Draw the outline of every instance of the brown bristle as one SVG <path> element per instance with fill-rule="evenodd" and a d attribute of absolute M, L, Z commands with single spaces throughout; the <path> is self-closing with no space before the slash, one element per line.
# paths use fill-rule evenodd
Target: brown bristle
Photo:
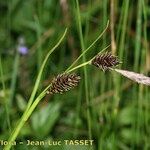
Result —
<path fill-rule="evenodd" d="M 52 84 L 50 89 L 47 93 L 49 94 L 50 92 L 50 94 L 59 93 L 61 94 L 67 91 L 68 91 L 73 88 L 77 86 L 80 80 L 80 76 L 79 76 L 75 74 L 71 74 L 63 73 L 64 74 L 59 74 L 58 76 L 53 79 L 51 84 Z"/>
<path fill-rule="evenodd" d="M 107 53 L 102 53 L 95 56 L 91 63 L 93 65 L 97 67 L 103 69 L 101 70 L 105 71 L 109 69 L 118 65 L 119 64 L 120 64 L 119 60 L 118 60 L 117 56 L 112 55 L 110 52 L 105 52 Z"/>

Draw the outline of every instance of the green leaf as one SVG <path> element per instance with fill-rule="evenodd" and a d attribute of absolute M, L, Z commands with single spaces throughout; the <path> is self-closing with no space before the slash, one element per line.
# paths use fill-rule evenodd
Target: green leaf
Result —
<path fill-rule="evenodd" d="M 120 133 L 122 139 L 127 142 L 132 142 L 130 143 L 134 142 L 134 143 L 138 141 L 139 142 L 142 140 L 141 137 L 143 135 L 139 136 L 139 132 L 135 131 L 134 131 L 131 129 L 125 128 L 123 129 L 122 130 Z"/>
<path fill-rule="evenodd" d="M 21 96 L 23 95 L 17 94 L 16 98 L 17 102 L 17 104 L 20 110 L 23 111 L 24 111 L 27 105 L 27 103 L 23 97 Z"/>
<path fill-rule="evenodd" d="M 43 108 L 39 110 L 34 113 L 33 114 L 31 118 L 32 125 L 34 132 L 35 130 L 36 135 L 41 137 L 42 135 L 42 137 L 46 136 L 49 132 L 51 132 L 52 129 L 58 118 L 60 114 L 60 103 L 52 103 L 48 104 L 49 105 L 43 107 Z"/>

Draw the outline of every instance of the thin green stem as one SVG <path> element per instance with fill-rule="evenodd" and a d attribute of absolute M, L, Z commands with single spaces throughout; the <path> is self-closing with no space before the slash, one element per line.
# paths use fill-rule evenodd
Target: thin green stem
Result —
<path fill-rule="evenodd" d="M 38 104 L 46 94 L 45 89 L 35 100 L 26 114 L 24 118 L 24 121 L 27 121 L 30 116 Z"/>
<path fill-rule="evenodd" d="M 24 124 L 30 116 L 34 109 L 35 109 L 37 105 L 40 101 L 40 100 L 47 94 L 43 91 L 36 99 L 32 105 L 28 110 L 29 111 L 25 111 L 25 112 L 21 118 L 18 124 L 12 133 L 9 139 L 8 138 L 9 143 L 13 142 L 16 138 Z M 5 150 L 9 150 L 10 149 L 12 145 L 10 144 L 9 144 L 5 146 L 4 149 Z"/>
<path fill-rule="evenodd" d="M 79 7 L 79 3 L 78 0 L 76 0 L 76 5 L 77 9 L 76 7 L 77 11 L 76 9 L 77 13 L 77 19 L 79 31 L 80 45 L 81 43 L 82 52 L 84 52 L 85 48 L 83 36 L 81 21 L 80 11 Z M 86 99 L 86 103 L 89 104 L 89 98 L 88 83 L 87 70 L 86 66 L 83 67 L 84 75 L 85 93 Z M 92 138 L 91 127 L 91 122 L 90 111 L 88 107 L 87 110 L 87 118 L 88 130 L 88 134 L 90 140 Z M 86 58 L 84 54 L 82 58 L 83 64 L 86 60 Z"/>
<path fill-rule="evenodd" d="M 109 25 L 109 21 L 107 21 L 107 24 L 105 28 L 101 34 L 91 43 L 89 47 L 84 50 L 81 54 L 70 66 L 70 67 L 67 68 L 67 71 L 71 69 L 69 68 L 72 68 L 80 59 L 80 57 L 81 59 L 83 55 L 84 56 L 93 46 L 103 35 L 106 31 Z"/>
<path fill-rule="evenodd" d="M 144 44 L 145 48 L 145 55 L 143 59 L 143 62 L 145 59 L 146 68 L 147 70 L 149 63 L 148 65 L 147 60 L 148 58 L 146 54 L 148 54 L 148 44 L 147 29 L 147 15 L 146 6 L 147 6 L 145 1 L 143 0 L 142 3 L 143 9 L 144 23 L 143 36 L 144 34 L 145 46 Z M 145 107 L 145 114 L 144 112 L 145 116 L 145 121 L 144 119 L 145 127 L 147 132 L 150 131 L 149 124 L 149 107 L 147 104 Z M 148 105 L 149 101 L 149 95 L 148 97 L 149 93 L 148 95 L 149 92 L 150 94 L 149 89 L 150 88 L 146 87 L 145 92 L 145 101 Z M 150 139 L 146 137 L 145 142 L 145 148 L 147 144 L 147 141 Z"/>
<path fill-rule="evenodd" d="M 135 55 L 134 66 L 134 70 L 137 71 L 138 71 L 140 67 L 139 68 L 140 64 L 140 60 L 144 60 L 141 58 L 142 56 L 143 49 L 142 49 L 141 45 L 142 29 L 142 0 L 138 0 L 137 11 L 138 9 L 137 14 L 136 30 L 135 43 L 135 50 L 134 57 Z M 135 86 L 134 88 L 133 95 L 134 93 L 133 97 L 136 97 L 136 91 L 138 91 L 137 102 L 138 109 L 137 114 L 135 126 L 136 132 L 136 142 L 138 145 L 138 139 L 139 139 L 141 135 L 141 131 L 140 122 L 141 121 L 142 103 L 143 100 L 139 98 L 141 97 L 140 95 L 142 94 L 140 90 L 140 86 Z M 141 52 L 141 48 L 142 50 Z"/>
<path fill-rule="evenodd" d="M 138 6 L 136 7 L 138 7 L 137 11 L 138 9 L 137 16 L 136 29 L 136 33 L 135 42 L 136 40 L 135 45 L 135 55 L 134 66 L 134 70 L 137 71 L 139 66 L 140 53 L 141 51 L 140 52 L 141 48 L 141 42 L 139 41 L 141 41 L 142 27 L 141 29 L 142 25 L 142 4 L 141 0 L 138 0 Z"/>
<path fill-rule="evenodd" d="M 46 94 L 46 90 L 50 87 L 50 85 L 43 90 L 43 92 L 41 92 L 41 94 L 37 97 L 35 101 L 33 102 L 35 95 L 39 85 L 42 74 L 47 61 L 52 52 L 57 48 L 64 38 L 67 32 L 67 29 L 65 29 L 65 31 L 60 39 L 54 47 L 50 50 L 46 56 L 40 69 L 40 71 L 37 78 L 33 91 L 30 98 L 26 109 L 24 113 L 16 127 L 13 131 L 8 140 L 8 143 L 10 143 L 14 141 L 17 137 L 21 129 L 35 108 L 40 101 L 45 95 Z M 4 147 L 4 150 L 8 150 L 10 149 L 12 145 L 10 144 L 9 144 Z"/>
<path fill-rule="evenodd" d="M 14 98 L 15 90 L 17 79 L 18 68 L 19 66 L 20 55 L 17 51 L 16 54 L 14 62 L 13 70 L 11 84 L 11 91 L 9 101 L 9 105 L 11 108 L 13 99 Z"/>
<path fill-rule="evenodd" d="M 68 70 L 68 69 L 64 72 L 69 73 L 77 69 L 87 65 L 90 64 L 92 63 L 90 62 L 94 59 L 95 55 L 94 57 L 90 59 L 90 60 L 83 63 L 73 68 Z M 109 44 L 108 46 L 101 50 L 97 55 L 100 53 L 101 53 L 107 49 L 109 49 L 107 48 L 111 46 Z"/>
<path fill-rule="evenodd" d="M 120 26 L 122 26 L 120 38 L 118 42 L 118 47 L 117 45 L 119 52 L 119 58 L 122 59 L 123 59 L 124 50 L 126 37 L 127 26 L 128 20 L 128 16 L 129 4 L 129 0 L 127 0 L 123 2 L 123 14 L 119 17 L 121 17 Z M 114 111 L 115 115 L 117 114 L 120 100 L 120 95 L 121 91 L 120 90 L 121 83 L 121 79 L 118 75 L 118 77 L 114 77 L 114 85 L 116 89 L 115 96 L 114 95 L 115 102 Z"/>
<path fill-rule="evenodd" d="M 77 69 L 85 66 L 89 64 L 90 64 L 91 60 L 86 62 L 85 62 L 71 69 L 65 72 L 69 73 Z"/>
<path fill-rule="evenodd" d="M 40 22 L 38 16 L 35 16 L 35 21 L 37 25 L 36 27 L 36 31 L 38 44 L 37 48 L 38 46 L 37 51 L 37 58 L 38 70 L 39 72 L 42 62 L 42 44 L 40 36 L 41 38 L 41 29 Z"/>
<path fill-rule="evenodd" d="M 9 114 L 8 105 L 8 104 L 5 93 L 6 90 L 4 78 L 3 69 L 1 57 L 0 55 L 0 73 L 2 84 L 2 86 L 4 94 L 4 99 L 5 103 L 4 101 L 5 106 L 6 118 L 7 124 L 9 131 L 10 133 L 11 131 L 10 118 Z"/>
<path fill-rule="evenodd" d="M 35 84 L 30 98 L 27 106 L 27 108 L 28 110 L 31 105 L 33 101 L 38 88 L 40 83 L 41 78 L 43 71 L 44 68 L 47 61 L 49 57 L 60 44 L 64 38 L 67 32 L 67 28 L 66 28 L 62 36 L 58 42 L 48 53 L 42 64 L 42 65 L 37 78 Z"/>

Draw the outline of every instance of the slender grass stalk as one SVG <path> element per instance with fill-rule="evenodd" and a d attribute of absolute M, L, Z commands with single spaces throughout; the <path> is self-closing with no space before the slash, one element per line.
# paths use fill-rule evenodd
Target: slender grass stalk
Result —
<path fill-rule="evenodd" d="M 126 0 L 124 6 L 123 20 L 121 21 L 124 21 L 120 24 L 122 24 L 122 28 L 121 32 L 120 41 L 118 46 L 119 52 L 119 56 L 121 60 L 123 57 L 124 52 L 125 40 L 127 28 L 127 23 L 128 19 L 127 21 L 128 17 L 129 4 L 129 0 Z"/>
<path fill-rule="evenodd" d="M 147 31 L 147 15 L 146 6 L 146 2 L 143 0 L 142 3 L 143 10 L 144 22 L 144 27 L 143 31 L 145 43 L 144 47 L 145 45 L 145 54 L 149 54 L 148 53 L 148 46 Z M 149 107 L 147 104 L 145 107 L 145 113 L 144 111 L 145 117 L 144 123 L 145 125 L 146 131 L 150 130 L 149 129 L 149 122 L 148 124 L 149 116 Z M 147 88 L 146 86 L 145 93 L 145 101 L 148 105 L 149 101 L 149 97 L 148 96 L 149 94 L 147 93 L 150 93 L 149 90 L 148 86 Z M 147 144 L 149 140 L 149 138 L 145 137 L 145 149 L 148 149 L 148 145 L 147 147 L 148 144 Z M 145 62 L 146 66 L 146 70 L 147 68 L 147 64 L 150 65 L 147 63 L 147 55 L 144 56 L 146 57 L 142 59 L 145 60 L 146 60 Z"/>
<path fill-rule="evenodd" d="M 17 137 L 21 129 L 30 115 L 41 99 L 45 96 L 46 92 L 46 91 L 50 86 L 50 85 L 37 97 L 35 101 L 34 100 L 40 81 L 44 68 L 49 57 L 60 44 L 64 38 L 67 32 L 67 30 L 66 28 L 62 36 L 55 46 L 49 51 L 45 58 L 41 67 L 35 83 L 35 86 L 34 87 L 30 98 L 26 109 L 24 113 L 16 127 L 13 131 L 8 140 L 9 143 L 10 141 L 10 143 L 14 141 Z M 10 144 L 9 144 L 4 147 L 4 150 L 8 150 L 10 149 L 12 145 Z M 33 100 L 34 101 L 33 105 L 32 104 Z M 30 108 L 31 106 L 31 110 Z"/>
<path fill-rule="evenodd" d="M 42 52 L 42 46 L 41 31 L 41 27 L 39 17 L 35 15 L 34 19 L 35 17 L 36 26 L 36 30 L 37 42 L 38 40 L 37 45 L 37 71 L 38 73 L 42 64 L 42 55 L 43 57 Z M 39 92 L 41 89 L 41 87 L 39 87 L 38 90 Z M 39 7 L 41 6 L 39 5 L 40 3 L 39 1 L 38 6 Z M 39 14 L 40 16 L 40 11 Z"/>
<path fill-rule="evenodd" d="M 110 23 L 111 37 L 111 49 L 113 54 L 116 54 L 116 43 L 114 29 L 115 21 L 115 17 L 114 19 L 115 15 L 115 6 L 116 4 L 114 0 L 111 0 L 110 3 L 110 10 L 111 8 L 110 15 L 111 20 Z"/>
<path fill-rule="evenodd" d="M 12 1 L 7 1 L 8 5 L 7 3 L 8 7 L 7 16 L 7 23 L 6 27 L 7 33 L 7 40 L 9 46 L 11 42 L 11 37 L 10 39 L 11 35 L 10 37 L 11 29 L 11 15 L 12 5 Z"/>
<path fill-rule="evenodd" d="M 121 31 L 122 33 L 121 27 L 122 29 L 122 24 L 124 16 L 124 11 L 121 11 L 120 14 L 119 19 L 119 23 L 117 29 L 117 34 L 116 39 L 117 47 L 118 47 L 120 39 Z M 121 10 L 124 10 L 125 5 L 125 1 L 122 2 Z"/>
<path fill-rule="evenodd" d="M 91 60 L 86 62 L 85 62 L 71 69 L 66 72 L 69 73 L 79 68 L 86 66 L 88 64 L 90 64 Z"/>
<path fill-rule="evenodd" d="M 143 133 L 141 132 L 145 132 L 145 127 L 143 126 L 141 126 L 141 120 L 143 113 L 144 115 L 145 109 L 144 111 L 142 107 L 143 103 L 143 97 L 145 102 L 146 101 L 147 101 L 146 97 L 146 93 L 144 93 L 144 92 L 146 88 L 145 86 L 141 85 L 139 87 L 139 91 L 138 95 L 139 99 L 138 103 L 139 107 L 139 118 L 138 116 L 139 122 L 139 130 L 138 128 L 139 132 L 139 136 L 140 135 Z M 146 18 L 144 18 L 143 32 L 144 36 L 144 43 L 141 48 L 141 53 L 140 57 L 141 55 L 140 60 L 141 58 L 140 71 L 141 73 L 145 72 L 145 68 L 142 66 L 146 66 L 146 60 L 145 62 L 146 58 L 147 44 L 146 34 L 147 34 L 145 30 L 144 32 L 145 28 Z M 143 3 L 145 2 L 141 1 L 141 20 L 142 18 L 142 14 L 144 11 L 143 9 L 145 8 L 143 7 L 144 5 Z M 141 23 L 141 27 L 142 29 L 142 25 Z M 145 145 L 146 143 L 144 139 Z M 140 137 L 140 136 L 138 137 L 139 139 Z M 141 35 L 142 37 L 142 32 Z"/>
<path fill-rule="evenodd" d="M 38 16 L 35 16 L 35 21 L 37 25 L 36 27 L 36 31 L 38 44 L 37 48 L 38 46 L 37 51 L 37 57 L 38 71 L 40 70 L 40 67 L 42 63 L 42 44 L 40 36 L 41 38 L 41 28 Z"/>
<path fill-rule="evenodd" d="M 107 3 L 108 5 L 108 0 L 103 1 L 99 0 L 99 4 L 101 1 L 102 5 L 102 15 L 103 13 L 102 17 L 103 15 L 102 21 L 103 19 L 102 24 L 103 29 L 106 25 L 108 18 L 108 14 L 107 10 L 108 8 Z M 103 72 L 99 72 L 100 75 L 99 76 L 101 85 L 99 91 L 100 95 L 105 92 L 105 88 L 107 87 L 105 75 Z M 97 136 L 99 137 L 98 142 L 98 148 L 99 150 L 103 149 L 102 146 L 103 141 L 105 141 L 104 136 L 105 131 L 99 126 L 98 125 L 99 129 L 99 132 L 97 132 Z M 102 40 L 103 44 L 102 42 L 102 48 L 105 48 L 106 42 L 107 44 L 106 34 L 104 34 Z M 99 105 L 99 116 L 102 116 L 103 114 L 104 113 L 102 108 L 106 107 L 102 104 L 103 105 Z M 99 21 L 101 24 L 101 19 Z M 105 115 L 107 116 L 107 112 Z M 98 135 L 100 134 L 101 136 Z M 101 14 L 101 11 L 100 12 Z"/>
<path fill-rule="evenodd" d="M 83 63 L 73 68 L 68 70 L 68 69 L 64 72 L 69 73 L 77 69 L 87 65 L 90 64 L 92 63 L 90 62 L 94 59 L 93 58 L 95 58 L 95 56 L 92 58 L 90 60 Z M 109 44 L 108 46 L 101 50 L 98 54 L 103 52 L 107 49 L 109 49 L 107 48 L 111 46 Z M 78 58 L 77 57 L 77 59 L 78 59 Z"/>
<path fill-rule="evenodd" d="M 28 111 L 23 119 L 25 121 L 27 121 L 30 116 L 38 104 L 47 93 L 45 92 L 48 90 L 43 90 L 43 92 L 41 92 L 41 93 L 35 100 Z M 49 85 L 48 87 L 45 89 L 48 89 Z"/>
<path fill-rule="evenodd" d="M 17 59 L 18 61 L 19 59 L 18 53 L 15 58 L 14 66 L 13 70 L 14 69 L 11 80 L 11 87 L 10 89 L 11 91 L 9 99 L 5 101 L 5 108 L 7 112 L 6 114 L 7 116 L 7 120 L 9 131 L 11 131 L 11 126 L 9 111 L 11 109 L 13 97 L 14 97 L 15 88 L 17 76 L 17 70 L 18 66 L 16 66 L 20 63 L 17 63 Z M 9 1 L 5 2 L 9 4 L 7 4 L 8 6 L 7 16 L 6 23 L 6 29 L 7 43 L 9 47 L 11 44 L 11 35 L 12 15 L 11 11 L 12 9 L 12 1 Z M 7 102 L 7 106 L 6 104 Z M 5 93 L 5 90 L 4 91 Z"/>
<path fill-rule="evenodd" d="M 41 67 L 37 78 L 35 84 L 30 98 L 27 106 L 27 108 L 28 110 L 31 105 L 34 99 L 36 93 L 39 86 L 39 85 L 43 71 L 44 68 L 47 61 L 49 57 L 60 44 L 64 38 L 67 32 L 67 29 L 65 29 L 65 31 L 60 39 L 56 45 L 50 50 L 46 56 L 46 57 L 43 62 Z"/>
<path fill-rule="evenodd" d="M 83 36 L 81 21 L 80 11 L 79 4 L 78 0 L 76 0 L 76 5 L 77 19 L 79 31 L 79 35 L 80 41 L 82 52 L 84 52 L 85 48 Z M 86 66 L 83 67 L 84 75 L 84 81 L 85 91 L 86 101 L 88 105 L 89 103 L 89 98 L 88 83 L 87 70 Z M 88 130 L 88 134 L 90 140 L 92 138 L 91 127 L 91 122 L 90 111 L 88 107 L 87 110 L 87 116 Z M 83 64 L 86 60 L 86 58 L 84 54 L 82 58 Z"/>
<path fill-rule="evenodd" d="M 127 27 L 128 16 L 129 4 L 129 0 L 125 0 L 123 3 L 123 18 L 121 18 L 122 22 L 119 22 L 122 24 L 122 28 L 120 38 L 120 40 L 117 47 L 118 47 L 119 53 L 119 57 L 122 61 L 123 57 L 125 44 L 125 40 Z M 115 105 L 114 112 L 116 115 L 118 111 L 119 101 L 120 103 L 120 98 L 119 96 L 121 92 L 120 89 L 121 83 L 121 79 L 118 75 L 117 77 L 114 77 L 114 83 L 116 90 L 114 100 L 115 98 Z M 121 15 L 120 17 L 122 17 Z"/>
<path fill-rule="evenodd" d="M 103 7 L 103 29 L 105 27 L 108 19 L 107 9 L 107 5 L 108 1 L 106 0 L 103 2 L 102 1 Z M 100 82 L 102 83 L 100 87 L 100 93 L 103 93 L 105 89 L 105 84 L 106 86 L 105 81 L 106 81 L 105 78 L 105 73 L 104 75 L 101 71 L 100 74 Z M 104 35 L 103 38 L 102 48 L 105 48 L 106 42 L 106 35 Z"/>
<path fill-rule="evenodd" d="M 138 0 L 138 6 L 136 7 L 138 7 L 137 11 L 138 9 L 137 15 L 136 30 L 136 37 L 135 41 L 136 39 L 135 44 L 135 57 L 134 66 L 134 70 L 137 71 L 138 69 L 140 56 L 141 42 L 140 43 L 141 39 L 142 27 L 141 29 L 142 25 L 142 17 L 141 19 L 142 15 L 142 5 L 141 0 Z"/>
<path fill-rule="evenodd" d="M 142 19 L 141 21 L 142 13 L 142 5 L 141 1 L 138 0 L 137 4 L 136 8 L 137 7 L 136 25 L 135 44 L 134 47 L 135 47 L 134 52 L 134 63 L 133 70 L 135 71 L 139 71 L 140 53 L 141 53 L 140 48 L 141 50 L 141 33 L 142 29 L 141 31 L 142 23 L 141 25 L 142 21 L 141 23 Z M 141 92 L 139 90 L 139 86 L 135 85 L 134 86 L 132 92 L 132 94 L 133 100 L 136 96 L 137 98 L 137 99 L 136 103 L 138 108 L 136 116 L 132 125 L 133 134 L 135 137 L 135 142 L 132 142 L 132 149 L 135 149 L 135 143 L 138 144 L 138 140 L 140 136 L 139 124 L 140 120 L 140 113 L 139 108 L 140 110 L 139 101 L 140 103 L 139 95 L 137 93 Z M 133 107 L 134 109 L 134 104 Z"/>
<path fill-rule="evenodd" d="M 135 55 L 134 64 L 134 70 L 137 71 L 139 70 L 139 67 L 140 63 L 139 65 L 141 54 L 142 56 L 141 48 L 141 44 L 142 28 L 142 0 L 138 0 L 137 7 L 137 15 L 136 30 L 135 45 L 135 50 L 134 55 L 135 53 L 134 57 Z M 137 117 L 135 122 L 136 136 L 136 142 L 138 145 L 138 140 L 139 140 L 141 133 L 140 124 L 141 116 L 140 118 L 142 110 L 141 105 L 142 107 L 142 102 L 138 94 L 137 102 L 138 110 Z M 133 97 L 135 97 L 137 92 L 136 93 L 137 89 L 139 92 L 137 93 L 141 94 L 140 87 L 135 86 L 134 89 L 133 93 Z"/>
<path fill-rule="evenodd" d="M 85 41 L 84 39 L 85 43 L 86 46 L 87 44 L 87 42 L 89 30 L 90 25 L 89 20 L 91 16 L 90 15 L 90 14 L 89 12 L 87 17 L 86 16 L 85 27 L 85 32 L 84 37 Z M 87 1 L 88 5 L 87 8 L 88 6 L 88 11 L 90 12 L 92 10 L 91 7 L 92 3 L 91 0 L 89 0 Z"/>
<path fill-rule="evenodd" d="M 91 43 L 89 47 L 84 50 L 83 53 L 81 53 L 79 57 L 67 68 L 67 71 L 73 67 L 80 59 L 81 57 L 82 59 L 82 56 L 86 54 L 93 46 L 103 35 L 106 31 L 109 25 L 109 21 L 108 20 L 105 28 L 99 36 Z"/>
<path fill-rule="evenodd" d="M 11 132 L 11 128 L 10 119 L 9 112 L 9 108 L 5 93 L 6 91 L 5 83 L 4 78 L 3 69 L 1 57 L 0 55 L 0 73 L 2 85 L 3 90 L 4 94 L 4 99 L 5 103 L 4 101 L 5 106 L 6 118 L 6 120 L 9 132 Z"/>
<path fill-rule="evenodd" d="M 79 90 L 80 91 L 78 95 L 78 97 L 76 103 L 76 117 L 74 134 L 74 138 L 77 138 L 78 136 L 76 131 L 79 129 L 78 122 L 79 124 L 79 119 L 81 115 L 80 116 L 82 109 L 81 111 L 82 105 L 82 94 L 83 96 L 82 91 L 82 87 L 84 86 L 84 82 L 81 82 Z M 84 38 L 84 42 L 87 47 L 88 42 L 87 44 L 87 41 L 89 37 L 88 33 L 89 35 L 90 22 L 89 22 L 91 15 L 91 14 L 92 13 L 88 13 L 86 17 L 85 24 Z M 92 11 L 91 10 L 91 0 L 87 0 L 87 4 L 88 10 L 87 8 L 88 12 Z M 86 50 L 82 51 L 85 52 L 85 51 Z"/>
<path fill-rule="evenodd" d="M 10 142 L 10 143 L 14 141 L 19 133 L 24 124 L 27 120 L 37 105 L 40 101 L 46 94 L 46 93 L 44 90 L 35 100 L 33 104 L 30 109 L 27 109 L 29 110 L 25 113 L 23 115 L 20 120 L 18 124 L 12 133 L 9 139 L 8 138 L 8 142 Z M 5 150 L 9 150 L 10 149 L 12 145 L 10 144 L 9 144 L 5 146 L 4 149 Z"/>
<path fill-rule="evenodd" d="M 17 79 L 17 77 L 19 66 L 20 55 L 18 51 L 17 51 L 15 56 L 13 70 L 11 82 L 11 89 L 10 87 L 11 91 L 9 101 L 9 107 L 13 106 L 12 105 L 12 102 L 14 97 L 16 85 Z"/>

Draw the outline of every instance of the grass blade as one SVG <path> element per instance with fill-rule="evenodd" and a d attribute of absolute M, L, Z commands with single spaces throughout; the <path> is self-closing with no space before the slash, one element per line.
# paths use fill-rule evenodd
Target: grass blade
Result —
<path fill-rule="evenodd" d="M 60 39 L 54 47 L 49 51 L 44 60 L 41 67 L 37 78 L 35 84 L 33 91 L 30 98 L 26 109 L 24 113 L 16 127 L 10 136 L 9 140 L 8 138 L 8 143 L 10 143 L 14 141 L 17 137 L 21 129 L 35 108 L 40 101 L 45 95 L 45 90 L 37 97 L 35 101 L 34 102 L 35 95 L 37 91 L 40 81 L 44 68 L 49 57 L 52 53 L 57 48 L 64 38 L 67 32 L 67 28 L 66 28 L 63 34 Z M 10 144 L 9 144 L 4 147 L 4 150 L 8 150 L 10 149 L 12 145 Z M 32 104 L 33 101 L 33 106 Z M 30 108 L 31 105 L 31 110 Z"/>
<path fill-rule="evenodd" d="M 49 51 L 44 60 L 41 67 L 37 78 L 32 92 L 31 96 L 29 100 L 29 102 L 27 106 L 27 108 L 28 110 L 31 105 L 34 99 L 36 93 L 39 86 L 39 85 L 41 78 L 43 70 L 47 61 L 49 57 L 59 45 L 61 43 L 65 36 L 67 32 L 67 29 L 65 29 L 65 31 L 60 39 L 56 45 Z"/>

